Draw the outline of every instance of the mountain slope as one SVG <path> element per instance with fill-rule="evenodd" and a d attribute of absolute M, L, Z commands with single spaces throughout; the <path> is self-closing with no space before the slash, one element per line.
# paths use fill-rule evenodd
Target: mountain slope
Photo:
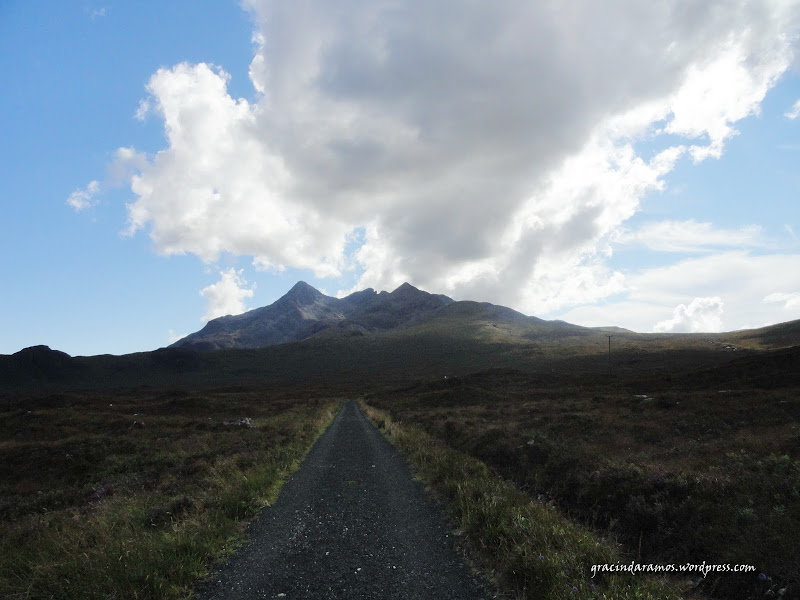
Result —
<path fill-rule="evenodd" d="M 306 283 L 301 281 L 275 303 L 237 315 L 220 317 L 209 322 L 203 329 L 176 342 L 173 346 L 205 351 L 226 348 L 257 348 L 299 341 L 334 327 L 347 331 L 365 332 L 398 328 L 425 319 L 454 301 L 446 296 L 429 294 L 406 283 L 390 293 L 384 292 L 378 293 L 371 289 L 360 291 L 340 299 L 325 295 Z"/>
<path fill-rule="evenodd" d="M 172 347 L 184 347 L 200 350 L 211 350 L 230 347 L 251 348 L 273 345 L 296 341 L 310 336 L 320 330 L 344 319 L 344 315 L 337 308 L 335 300 L 324 295 L 304 282 L 298 282 L 288 293 L 271 305 L 249 311 L 242 314 L 225 316 L 210 320 L 204 328 L 176 342 Z"/>

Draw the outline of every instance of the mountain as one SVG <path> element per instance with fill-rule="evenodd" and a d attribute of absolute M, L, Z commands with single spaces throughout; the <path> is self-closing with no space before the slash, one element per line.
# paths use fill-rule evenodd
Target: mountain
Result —
<path fill-rule="evenodd" d="M 242 314 L 216 319 L 172 347 L 125 355 L 71 356 L 44 346 L 29 347 L 12 355 L 0 355 L 0 405 L 21 390 L 52 394 L 52 402 L 70 402 L 63 391 L 152 386 L 237 386 L 248 385 L 299 386 L 350 391 L 397 385 L 424 378 L 442 380 L 490 369 L 512 369 L 542 375 L 577 374 L 583 377 L 666 377 L 688 387 L 717 386 L 728 390 L 735 382 L 749 382 L 765 387 L 781 387 L 795 381 L 787 373 L 800 371 L 800 321 L 735 332 L 681 334 L 637 333 L 613 327 L 591 328 L 527 316 L 509 308 L 484 302 L 460 301 L 429 293 L 405 284 L 390 293 L 368 289 L 340 299 L 327 296 L 301 281 L 274 304 Z"/>
<path fill-rule="evenodd" d="M 303 340 L 327 330 L 354 335 L 362 335 L 369 332 L 401 328 L 424 320 L 454 302 L 446 296 L 430 294 L 405 283 L 392 292 L 377 292 L 370 288 L 340 299 L 325 295 L 303 281 L 294 285 L 289 292 L 271 305 L 236 315 L 220 317 L 209 321 L 204 328 L 176 342 L 171 346 L 204 351 L 226 348 L 259 348 Z"/>

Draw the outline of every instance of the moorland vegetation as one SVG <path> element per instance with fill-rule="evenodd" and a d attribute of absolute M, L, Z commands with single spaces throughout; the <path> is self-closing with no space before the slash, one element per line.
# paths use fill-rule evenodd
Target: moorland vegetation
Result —
<path fill-rule="evenodd" d="M 277 396 L 265 390 L 236 388 L 206 389 L 170 388 L 36 395 L 9 395 L 0 400 L 0 597 L 7 599 L 162 599 L 187 597 L 202 576 L 241 541 L 246 522 L 277 497 L 282 481 L 297 465 L 338 408 L 341 400 L 317 395 L 311 397 Z"/>
<path fill-rule="evenodd" d="M 208 351 L 179 347 L 119 356 L 73 357 L 40 345 L 0 359 L 0 598 L 187 598 L 198 579 L 241 539 L 245 523 L 276 497 L 282 481 L 297 465 L 344 398 L 361 397 L 372 418 L 408 457 L 419 475 L 443 503 L 480 564 L 512 594 L 540 598 L 800 598 L 800 570 L 796 542 L 800 534 L 800 321 L 747 331 L 712 334 L 639 334 L 613 327 L 596 329 L 537 319 L 487 303 L 449 301 L 406 286 L 350 313 L 303 287 L 258 327 L 303 336 L 290 325 L 318 315 L 324 326 L 303 323 L 309 336 L 290 343 Z M 665 581 L 630 574 L 590 578 L 591 563 L 617 560 L 650 563 L 725 563 L 754 565 L 755 573 L 694 575 Z M 226 340 L 238 338 L 228 326 Z"/>
<path fill-rule="evenodd" d="M 689 574 L 676 581 L 684 592 L 725 599 L 796 598 L 800 593 L 800 568 L 796 540 L 800 538 L 800 388 L 796 379 L 800 368 L 800 349 L 673 376 L 617 378 L 540 376 L 509 369 L 495 369 L 463 377 L 430 380 L 393 391 L 369 395 L 365 402 L 385 412 L 377 423 L 398 423 L 388 429 L 415 431 L 447 449 L 481 462 L 547 515 L 546 507 L 595 533 L 599 537 L 619 546 L 618 559 L 661 564 L 725 564 L 754 566 L 750 573 Z M 473 545 L 482 549 L 497 572 L 520 591 L 535 589 L 533 582 L 542 579 L 534 548 L 521 549 L 514 529 L 475 531 L 473 513 L 492 503 L 491 494 L 473 497 L 458 495 L 456 519 L 474 534 Z M 398 433 L 405 451 L 411 455 L 430 443 L 411 442 Z M 554 549 L 552 543 L 537 541 L 542 557 Z M 505 549 L 505 560 L 496 560 L 498 549 Z M 570 555 L 558 564 L 574 563 L 576 558 Z M 585 568 L 591 552 L 581 559 Z M 775 360 L 786 370 L 775 369 Z M 504 517 L 513 524 L 513 513 Z"/>

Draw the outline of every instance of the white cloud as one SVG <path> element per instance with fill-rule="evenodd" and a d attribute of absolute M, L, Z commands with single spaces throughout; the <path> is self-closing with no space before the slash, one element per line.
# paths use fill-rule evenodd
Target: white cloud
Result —
<path fill-rule="evenodd" d="M 691 0 L 545 3 L 517 2 L 488 3 L 372 2 L 312 0 L 302 3 L 246 0 L 256 25 L 256 52 L 250 66 L 254 100 L 233 99 L 227 91 L 229 75 L 211 64 L 180 64 L 152 75 L 139 115 L 156 114 L 164 121 L 167 146 L 128 175 L 134 199 L 128 206 L 128 232 L 148 231 L 156 249 L 163 254 L 192 253 L 211 263 L 223 252 L 251 257 L 256 267 L 277 270 L 288 267 L 312 270 L 319 277 L 339 277 L 355 260 L 362 272 L 355 287 L 391 288 L 404 280 L 457 297 L 485 298 L 530 312 L 553 311 L 622 294 L 630 282 L 605 264 L 613 235 L 636 211 L 643 195 L 664 188 L 664 179 L 685 154 L 697 160 L 720 155 L 740 119 L 757 112 L 765 94 L 792 62 L 800 5 L 778 1 L 696 2 Z M 662 147 L 652 159 L 637 155 L 635 143 L 644 139 Z M 349 235 L 364 228 L 363 245 L 347 254 Z M 668 243 L 697 243 L 696 237 L 673 234 Z M 754 241 L 757 232 L 744 229 L 727 232 Z"/>
<path fill-rule="evenodd" d="M 255 284 L 250 288 L 244 287 L 249 284 L 242 276 L 243 271 L 232 268 L 220 272 L 220 280 L 202 289 L 199 293 L 206 298 L 207 306 L 206 314 L 202 318 L 206 321 L 222 316 L 239 314 L 248 310 L 243 300 L 253 297 Z"/>
<path fill-rule="evenodd" d="M 134 118 L 140 121 L 144 121 L 149 113 L 151 107 L 148 99 L 141 99 L 134 115 Z"/>
<path fill-rule="evenodd" d="M 86 188 L 76 190 L 68 197 L 67 202 L 77 213 L 97 204 L 94 198 L 100 190 L 100 183 L 95 180 L 89 183 Z"/>
<path fill-rule="evenodd" d="M 67 202 L 77 213 L 98 204 L 97 195 L 110 187 L 115 188 L 132 182 L 140 171 L 148 167 L 149 163 L 145 154 L 136 152 L 133 148 L 120 147 L 114 154 L 114 161 L 108 166 L 107 175 L 103 183 L 96 180 L 91 181 L 85 188 L 76 190 L 67 198 Z"/>
<path fill-rule="evenodd" d="M 672 318 L 657 323 L 652 329 L 656 332 L 685 332 L 717 332 L 722 331 L 722 323 L 723 303 L 720 297 L 699 297 L 692 300 L 689 305 L 681 304 L 674 309 Z"/>
<path fill-rule="evenodd" d="M 767 303 L 774 303 L 783 304 L 783 308 L 788 309 L 800 309 L 800 292 L 786 293 L 776 292 L 765 297 L 762 302 Z"/>
<path fill-rule="evenodd" d="M 284 193 L 293 178 L 285 168 L 283 158 L 274 153 L 258 129 L 256 109 L 243 100 L 233 100 L 226 92 L 228 74 L 204 64 L 193 66 L 182 64 L 170 70 L 161 69 L 151 78 L 148 89 L 157 100 L 155 110 L 164 118 L 169 148 L 158 153 L 150 163 L 131 179 L 131 188 L 138 197 L 128 208 L 128 232 L 133 233 L 150 223 L 150 235 L 159 251 L 165 254 L 193 253 L 206 261 L 213 261 L 224 251 L 240 255 L 252 255 L 257 264 L 279 268 L 283 265 L 312 269 L 319 277 L 338 275 L 345 233 L 350 229 L 333 215 L 327 217 L 314 207 Z"/>
<path fill-rule="evenodd" d="M 654 324 L 662 321 L 689 298 L 716 297 L 724 298 L 725 318 L 722 324 L 725 330 L 735 330 L 762 326 L 800 318 L 800 305 L 790 304 L 791 296 L 775 296 L 776 281 L 785 289 L 800 289 L 800 254 L 775 254 L 757 255 L 744 251 L 728 251 L 688 258 L 667 266 L 643 269 L 626 275 L 623 281 L 623 291 L 617 296 L 599 304 L 578 306 L 546 316 L 588 326 L 618 325 L 639 332 L 653 331 Z"/>
<path fill-rule="evenodd" d="M 766 243 L 761 239 L 762 231 L 760 226 L 752 225 L 734 230 L 716 229 L 711 222 L 684 221 L 667 221 L 647 223 L 635 230 L 626 230 L 613 240 L 617 243 L 639 245 L 654 250 L 664 252 L 694 253 L 711 251 L 722 248 L 737 248 L 760 247 Z"/>
<path fill-rule="evenodd" d="M 727 40 L 715 40 L 722 48 L 706 62 L 698 61 L 691 65 L 686 81 L 669 101 L 673 116 L 664 128 L 664 132 L 692 138 L 706 138 L 709 144 L 694 144 L 688 149 L 696 163 L 709 157 L 720 158 L 726 140 L 739 133 L 732 124 L 752 114 L 759 114 L 761 101 L 790 63 L 788 55 L 768 50 L 769 41 L 759 37 L 766 32 L 760 26 L 769 28 L 770 24 L 762 22 L 756 27 L 743 29 L 740 36 L 732 36 Z M 757 68 L 753 68 L 753 61 L 759 62 Z"/>
<path fill-rule="evenodd" d="M 134 148 L 120 147 L 115 153 L 114 160 L 110 165 L 108 169 L 106 184 L 115 187 L 119 187 L 138 176 L 140 172 L 148 167 L 149 163 L 145 154 L 137 152 Z"/>
<path fill-rule="evenodd" d="M 789 119 L 793 120 L 800 116 L 800 98 L 794 104 L 790 110 L 786 112 L 784 116 Z"/>

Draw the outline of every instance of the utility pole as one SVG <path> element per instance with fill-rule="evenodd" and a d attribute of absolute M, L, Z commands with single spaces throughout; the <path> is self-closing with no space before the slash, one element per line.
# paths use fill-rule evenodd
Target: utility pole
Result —
<path fill-rule="evenodd" d="M 612 371 L 611 354 L 611 339 L 614 335 L 605 334 L 608 339 L 608 365 L 609 375 L 610 375 Z"/>

